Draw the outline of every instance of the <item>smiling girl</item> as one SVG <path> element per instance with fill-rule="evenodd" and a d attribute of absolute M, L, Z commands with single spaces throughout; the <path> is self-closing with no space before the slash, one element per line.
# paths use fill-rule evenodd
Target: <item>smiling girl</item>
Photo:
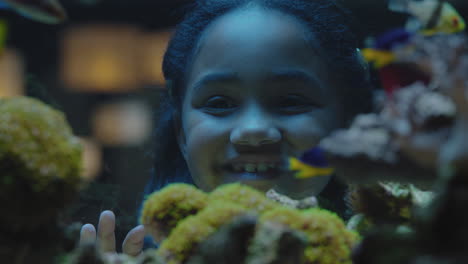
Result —
<path fill-rule="evenodd" d="M 172 182 L 189 182 L 208 192 L 223 183 L 241 182 L 264 191 L 273 188 L 281 193 L 297 198 L 319 194 L 329 182 L 331 176 L 320 177 L 304 180 L 280 177 L 279 166 L 287 156 L 296 156 L 317 145 L 319 141 L 333 130 L 346 125 L 355 114 L 370 109 L 370 91 L 366 69 L 357 50 L 357 41 L 348 26 L 347 13 L 331 0 L 206 0 L 197 2 L 192 10 L 177 28 L 164 56 L 163 71 L 168 84 L 166 97 L 161 106 L 160 119 L 157 125 L 154 173 L 145 193 L 150 193 Z M 126 254 L 140 253 L 143 230 L 140 226 L 129 233 L 123 247 Z M 108 211 L 102 214 L 100 224 L 107 234 L 113 234 L 114 215 Z M 81 235 L 92 239 L 95 235 L 94 227 L 85 224 Z M 106 235 L 99 231 L 99 236 L 105 245 L 112 245 L 115 241 L 105 239 Z"/>

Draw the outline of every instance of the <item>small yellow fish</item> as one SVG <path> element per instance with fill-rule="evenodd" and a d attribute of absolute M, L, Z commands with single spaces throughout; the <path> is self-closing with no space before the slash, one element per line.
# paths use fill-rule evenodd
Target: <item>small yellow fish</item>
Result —
<path fill-rule="evenodd" d="M 374 49 L 372 48 L 366 48 L 362 49 L 362 54 L 365 60 L 370 63 L 373 63 L 373 66 L 378 69 L 383 67 L 395 61 L 395 56 L 392 51 Z"/>
<path fill-rule="evenodd" d="M 289 164 L 288 169 L 295 172 L 294 174 L 295 178 L 301 179 L 305 179 L 314 177 L 323 176 L 327 176 L 331 175 L 334 171 L 333 168 L 325 167 L 318 167 L 305 163 L 298 159 L 294 157 L 289 157 L 288 162 Z"/>
<path fill-rule="evenodd" d="M 424 35 L 432 35 L 440 33 L 447 34 L 451 34 L 460 32 L 464 30 L 466 26 L 465 21 L 453 6 L 448 2 L 436 0 L 389 0 L 389 9 L 393 11 L 408 13 L 416 19 L 410 20 L 406 27 L 410 30 L 417 31 Z"/>

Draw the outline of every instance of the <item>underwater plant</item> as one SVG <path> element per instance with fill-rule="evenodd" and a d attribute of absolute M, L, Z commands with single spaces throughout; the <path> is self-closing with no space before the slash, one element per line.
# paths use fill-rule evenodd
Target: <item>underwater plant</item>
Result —
<path fill-rule="evenodd" d="M 145 225 L 145 229 L 151 234 L 155 241 L 160 242 L 168 236 L 170 232 L 178 223 L 178 222 L 191 215 L 197 214 L 201 210 L 206 207 L 208 200 L 208 194 L 205 193 L 192 185 L 179 183 L 169 185 L 163 189 L 148 196 L 144 203 L 140 220 L 141 224 Z"/>

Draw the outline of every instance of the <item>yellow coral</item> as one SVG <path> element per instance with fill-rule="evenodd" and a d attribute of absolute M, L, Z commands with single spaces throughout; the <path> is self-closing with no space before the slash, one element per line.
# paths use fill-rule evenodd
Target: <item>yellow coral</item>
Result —
<path fill-rule="evenodd" d="M 224 224 L 228 223 L 238 216 L 248 213 L 249 210 L 242 206 L 227 202 L 211 202 L 208 206 L 197 214 L 189 217 L 179 223 L 176 228 L 172 230 L 170 236 L 162 243 L 156 253 L 163 258 L 166 263 L 171 264 L 178 264 L 183 263 L 189 258 L 196 248 L 198 244 L 214 233 Z"/>
<path fill-rule="evenodd" d="M 34 230 L 45 225 L 53 225 L 59 210 L 65 206 L 77 193 L 81 184 L 82 154 L 82 149 L 79 139 L 73 135 L 70 127 L 66 121 L 64 114 L 35 99 L 26 97 L 0 99 L 0 203 L 4 212 L 0 220 L 0 226 L 8 227 L 9 231 L 19 231 Z M 27 215 L 32 217 L 23 217 Z"/>
<path fill-rule="evenodd" d="M 214 201 L 221 201 L 232 202 L 243 206 L 247 208 L 255 211 L 260 214 L 272 209 L 281 205 L 267 198 L 265 194 L 249 186 L 238 183 L 228 184 L 222 185 L 217 188 L 211 192 L 209 198 Z"/>
<path fill-rule="evenodd" d="M 190 184 L 174 183 L 169 185 L 163 189 L 148 196 L 144 204 L 140 221 L 150 233 L 157 242 L 159 242 L 167 236 L 171 229 L 175 227 L 179 221 L 190 215 L 196 214 L 206 206 L 208 198 L 208 195 Z"/>
<path fill-rule="evenodd" d="M 306 259 L 306 263 L 334 264 L 339 263 L 351 263 L 351 251 L 360 238 L 357 233 L 346 229 L 344 222 L 335 214 L 323 209 L 314 208 L 301 211 L 284 207 L 279 207 L 263 214 L 260 218 L 259 223 L 272 222 L 284 225 L 296 230 L 301 231 L 305 233 L 309 241 L 304 253 Z"/>
<path fill-rule="evenodd" d="M 77 137 L 73 136 L 71 129 L 62 113 L 33 98 L 23 97 L 15 97 L 6 99 L 0 99 L 0 168 L 7 167 L 8 171 L 2 175 L 4 183 L 13 183 L 17 177 L 23 177 L 28 179 L 34 190 L 39 191 L 45 191 L 51 183 L 60 180 L 76 186 L 79 182 L 81 169 L 81 145 Z"/>
<path fill-rule="evenodd" d="M 235 217 L 250 213 L 260 215 L 259 224 L 272 223 L 279 224 L 304 233 L 309 241 L 304 253 L 304 257 L 308 263 L 334 264 L 339 263 L 351 263 L 351 251 L 359 239 L 357 233 L 346 229 L 344 222 L 335 214 L 325 210 L 316 208 L 304 210 L 300 210 L 284 207 L 268 199 L 263 193 L 245 185 L 236 183 L 220 186 L 208 195 L 206 207 L 197 213 L 179 221 L 157 251 L 157 255 L 161 257 L 169 264 L 178 264 L 186 262 L 194 253 L 200 243 L 213 234 L 223 225 L 232 221 Z M 172 187 L 165 188 L 166 196 L 173 192 L 175 196 L 187 193 L 184 199 L 189 199 L 194 189 L 190 191 L 185 191 Z M 167 200 L 158 202 L 169 206 L 180 207 L 179 202 Z M 183 188 L 195 188 L 186 186 Z"/>

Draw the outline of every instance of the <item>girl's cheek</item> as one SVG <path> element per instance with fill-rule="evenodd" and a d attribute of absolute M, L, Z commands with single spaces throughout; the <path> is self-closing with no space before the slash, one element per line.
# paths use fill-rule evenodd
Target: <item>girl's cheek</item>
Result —
<path fill-rule="evenodd" d="M 196 113 L 196 112 L 187 116 L 185 131 L 187 140 L 192 142 L 192 144 L 197 145 L 201 145 L 210 146 L 216 143 L 225 134 L 224 129 L 223 123 L 217 120 L 202 113 Z"/>
<path fill-rule="evenodd" d="M 314 146 L 319 142 L 321 138 L 325 136 L 328 130 L 328 128 L 319 120 L 315 117 L 307 116 L 303 118 L 298 118 L 294 120 L 290 120 L 284 127 L 286 128 L 285 132 L 285 136 L 291 144 L 298 148 L 298 150 L 304 151 Z"/>

